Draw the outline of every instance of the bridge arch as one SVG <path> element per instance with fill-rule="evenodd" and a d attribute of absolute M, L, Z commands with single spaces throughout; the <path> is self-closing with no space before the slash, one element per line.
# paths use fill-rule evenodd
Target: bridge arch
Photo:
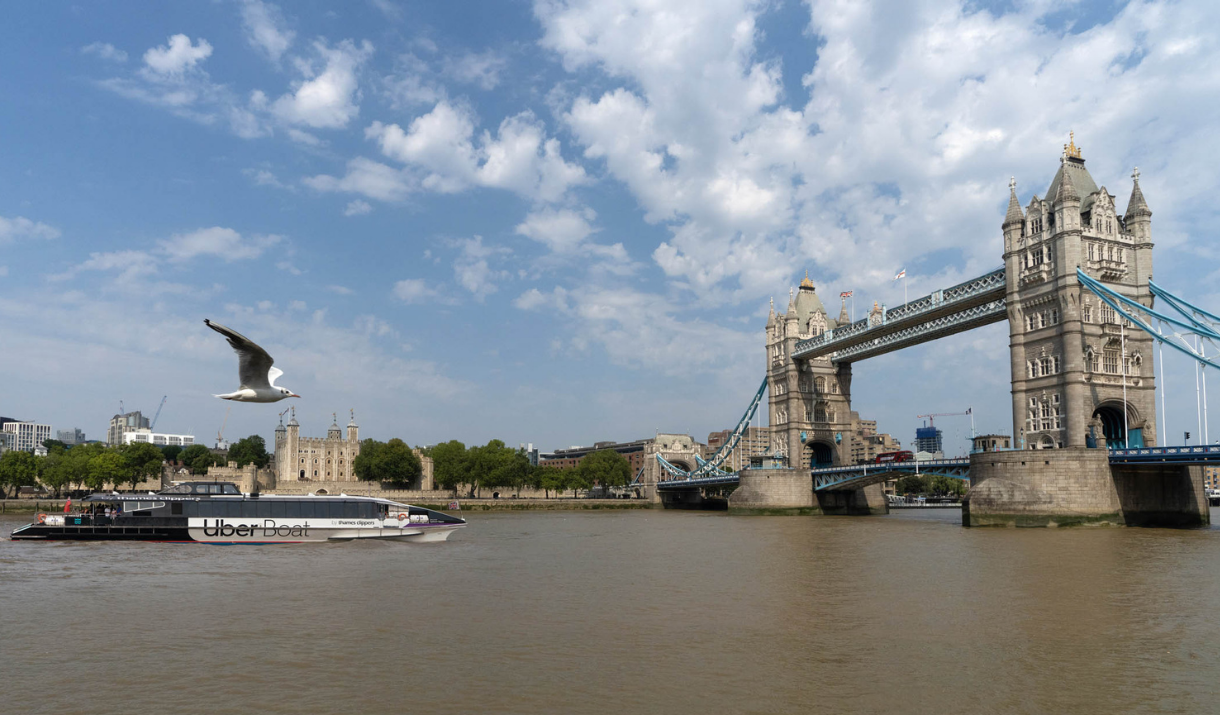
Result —
<path fill-rule="evenodd" d="M 1116 449 L 1143 446 L 1142 433 L 1142 419 L 1137 408 L 1129 402 L 1124 404 L 1123 400 L 1108 400 L 1099 404 L 1091 416 L 1100 421 L 1102 433 L 1096 437 L 1104 437 L 1107 448 Z M 1126 419 L 1124 421 L 1124 406 Z"/>
<path fill-rule="evenodd" d="M 690 472 L 694 468 L 684 460 L 680 459 L 667 459 L 673 466 L 684 471 Z"/>
<path fill-rule="evenodd" d="M 804 463 L 811 468 L 830 467 L 834 462 L 834 447 L 826 442 L 818 441 L 811 441 L 805 444 L 804 453 Z"/>

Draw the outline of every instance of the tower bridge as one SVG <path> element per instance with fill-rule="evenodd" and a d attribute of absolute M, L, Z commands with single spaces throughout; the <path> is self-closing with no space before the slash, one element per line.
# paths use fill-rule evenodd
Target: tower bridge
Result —
<path fill-rule="evenodd" d="M 1112 194 L 1094 182 L 1074 141 L 1064 147 L 1059 168 L 1044 196 L 1033 195 L 1022 209 L 1013 179 L 1002 228 L 1002 268 L 891 308 L 876 305 L 864 320 L 849 321 L 844 304 L 837 318 L 829 316 L 808 274 L 791 294 L 784 313 L 771 308 L 766 325 L 767 376 L 737 430 L 748 424 L 765 390 L 770 428 L 769 463 L 733 475 L 722 472 L 717 456 L 693 470 L 669 469 L 657 490 L 671 500 L 694 489 L 737 487 L 728 501 L 732 509 L 761 512 L 875 513 L 887 509 L 878 484 L 913 464 L 852 465 L 850 457 L 852 370 L 862 360 L 1005 320 L 1009 326 L 1012 409 L 1015 451 L 974 454 L 968 459 L 919 464 L 920 470 L 971 479 L 971 490 L 962 516 L 966 524 L 1013 524 L 1102 522 L 1195 525 L 1209 521 L 1199 464 L 1220 461 L 1220 453 L 1158 446 L 1154 348 L 1169 339 L 1155 321 L 1220 342 L 1220 317 L 1198 309 L 1152 283 L 1151 214 L 1134 171 L 1126 210 L 1120 214 Z M 1184 316 L 1173 319 L 1152 309 L 1155 296 Z M 1197 351 L 1173 345 L 1216 368 Z"/>

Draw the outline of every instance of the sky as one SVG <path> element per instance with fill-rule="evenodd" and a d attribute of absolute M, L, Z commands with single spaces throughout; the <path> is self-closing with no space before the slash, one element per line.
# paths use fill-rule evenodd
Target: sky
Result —
<path fill-rule="evenodd" d="M 442 441 L 532 443 L 544 450 L 676 431 L 697 437 L 734 426 L 763 377 L 765 316 L 807 272 L 834 317 L 839 291 L 854 290 L 857 318 L 874 302 L 902 303 L 901 268 L 912 298 L 1000 267 L 1009 177 L 1015 177 L 1021 204 L 1046 191 L 1071 131 L 1094 178 L 1126 205 L 1135 165 L 1153 216 L 1155 279 L 1190 300 L 1219 309 L 1215 197 L 1220 189 L 1220 7 L 1211 2 L 580 0 L 272 2 L 248 0 L 161 4 L 26 2 L 7 10 L 0 39 L 0 414 L 84 431 L 97 439 L 121 405 L 151 415 L 167 397 L 156 431 L 235 438 L 256 432 L 271 440 L 279 411 L 292 404 L 306 435 L 322 436 L 336 412 L 342 425 L 353 409 L 363 436 L 428 444 Z M 923 413 L 973 410 L 978 430 L 1012 432 L 1006 325 L 1000 324 L 854 365 L 853 407 L 908 445 Z M 229 404 L 211 396 L 237 388 L 235 357 L 203 318 L 226 324 L 266 347 L 300 399 L 269 405 Z M 1190 364 L 1166 360 L 1171 433 L 1197 421 Z M 947 451 L 963 451 L 970 428 L 964 418 L 943 418 Z"/>

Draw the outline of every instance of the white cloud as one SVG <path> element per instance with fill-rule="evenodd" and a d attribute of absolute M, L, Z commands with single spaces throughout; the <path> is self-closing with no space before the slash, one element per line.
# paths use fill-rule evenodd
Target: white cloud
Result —
<path fill-rule="evenodd" d="M 461 250 L 454 262 L 454 275 L 458 283 L 472 293 L 476 301 L 481 302 L 489 295 L 498 291 L 498 286 L 492 281 L 506 274 L 503 269 L 490 265 L 489 260 L 510 253 L 507 248 L 484 245 L 480 235 L 454 242 Z"/>
<path fill-rule="evenodd" d="M 404 53 L 396 59 L 393 72 L 382 79 L 383 92 L 393 108 L 397 110 L 410 109 L 423 105 L 432 105 L 448 97 L 445 88 L 434 75 L 427 62 L 412 53 Z"/>
<path fill-rule="evenodd" d="M 200 229 L 190 233 L 174 235 L 168 239 L 158 241 L 159 249 L 172 262 L 182 262 L 200 256 L 217 256 L 228 262 L 259 257 L 266 249 L 282 241 L 282 236 L 274 235 L 254 236 L 248 239 L 232 229 L 219 226 Z"/>
<path fill-rule="evenodd" d="M 570 252 L 578 248 L 595 230 L 589 223 L 596 215 L 591 209 L 581 210 L 543 208 L 530 213 L 523 222 L 515 227 L 515 232 L 544 244 L 553 251 L 563 253 Z"/>
<path fill-rule="evenodd" d="M 339 295 L 350 295 L 355 294 L 353 290 L 344 286 L 338 285 L 330 285 L 326 287 L 328 291 L 335 293 Z"/>
<path fill-rule="evenodd" d="M 200 38 L 194 43 L 186 34 L 175 34 L 169 38 L 166 45 L 151 48 L 144 53 L 145 70 L 159 77 L 178 77 L 196 68 L 197 64 L 209 57 L 214 49 L 205 39 Z"/>
<path fill-rule="evenodd" d="M 319 39 L 313 43 L 314 49 L 324 63 L 322 71 L 317 74 L 310 63 L 299 62 L 297 66 L 306 73 L 307 79 L 297 83 L 293 92 L 282 96 L 271 106 L 272 112 L 284 122 L 316 128 L 341 128 L 358 115 L 359 88 L 357 74 L 363 64 L 372 56 L 373 46 L 366 40 L 358 46 L 350 40 L 344 40 L 332 48 Z"/>
<path fill-rule="evenodd" d="M 398 124 L 385 125 L 375 121 L 366 131 L 366 137 L 376 140 L 384 155 L 423 170 L 422 188 L 445 193 L 459 192 L 473 185 L 511 190 L 525 197 L 546 201 L 557 201 L 570 187 L 586 182 L 584 169 L 580 165 L 568 163 L 562 158 L 558 140 L 546 138 L 543 126 L 529 111 L 504 119 L 495 137 L 485 131 L 476 143 L 474 136 L 475 121 L 468 111 L 441 100 L 429 113 L 414 119 L 405 132 Z"/>
<path fill-rule="evenodd" d="M 348 217 L 369 214 L 372 210 L 372 206 L 368 203 L 362 200 L 357 199 L 348 203 L 344 211 L 344 215 Z"/>
<path fill-rule="evenodd" d="M 318 191 L 357 193 L 374 199 L 390 202 L 404 200 L 415 188 L 414 180 L 407 174 L 384 164 L 362 157 L 358 157 L 347 162 L 347 173 L 342 177 L 337 178 L 329 175 L 319 175 L 302 179 L 304 184 Z"/>
<path fill-rule="evenodd" d="M 105 60 L 120 63 L 127 62 L 128 56 L 126 52 L 115 47 L 109 43 L 95 42 L 81 48 L 81 54 L 91 54 Z"/>
<path fill-rule="evenodd" d="M 40 222 L 36 222 L 20 216 L 11 219 L 0 216 L 0 246 L 25 238 L 49 240 L 57 238 L 61 235 L 58 229 Z"/>
<path fill-rule="evenodd" d="M 393 290 L 394 295 L 401 300 L 409 304 L 423 303 L 437 296 L 439 292 L 428 285 L 424 279 L 404 279 L 395 283 Z"/>
<path fill-rule="evenodd" d="M 443 71 L 445 75 L 459 82 L 476 85 L 484 90 L 489 91 L 495 88 L 499 83 L 501 74 L 507 65 L 507 59 L 491 50 L 479 53 L 467 52 L 458 57 L 445 57 Z"/>
<path fill-rule="evenodd" d="M 295 37 L 295 33 L 286 27 L 286 22 L 282 12 L 278 6 L 258 0 L 245 0 L 242 4 L 241 13 L 247 40 L 251 46 L 261 51 L 273 62 L 277 63 L 291 45 Z"/>
<path fill-rule="evenodd" d="M 253 179 L 255 185 L 262 186 L 267 186 L 288 191 L 297 191 L 296 187 L 282 182 L 278 178 L 273 172 L 263 169 L 256 169 L 251 168 L 243 170 L 243 174 Z"/>

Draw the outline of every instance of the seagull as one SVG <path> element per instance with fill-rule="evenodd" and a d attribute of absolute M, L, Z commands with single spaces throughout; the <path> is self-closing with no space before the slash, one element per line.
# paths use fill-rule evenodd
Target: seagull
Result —
<path fill-rule="evenodd" d="M 284 373 L 280 369 L 273 367 L 273 358 L 262 348 L 244 336 L 223 325 L 204 319 L 205 325 L 225 336 L 239 357 L 239 376 L 241 383 L 238 391 L 213 396 L 223 399 L 237 401 L 267 403 L 276 402 L 286 398 L 299 396 L 286 388 L 274 386 L 274 381 Z"/>

